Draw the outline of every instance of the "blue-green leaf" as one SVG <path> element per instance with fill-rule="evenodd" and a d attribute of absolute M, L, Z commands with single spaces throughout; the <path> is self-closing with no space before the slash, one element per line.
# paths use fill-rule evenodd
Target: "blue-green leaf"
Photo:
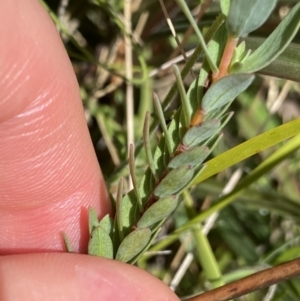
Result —
<path fill-rule="evenodd" d="M 178 192 L 192 179 L 193 175 L 193 171 L 189 165 L 183 165 L 169 172 L 162 180 L 159 184 L 154 191 L 154 194 L 159 197 L 163 197 L 175 194 Z"/>
<path fill-rule="evenodd" d="M 213 84 L 208 90 L 204 96 L 202 102 L 202 107 L 206 113 L 208 113 L 225 105 L 230 102 L 248 87 L 252 82 L 255 76 L 247 74 L 232 74 L 222 78 Z"/>
<path fill-rule="evenodd" d="M 265 41 L 261 46 L 245 59 L 243 63 L 237 63 L 233 64 L 230 68 L 230 72 L 239 73 L 252 73 L 257 71 L 267 66 L 277 58 L 286 48 L 290 43 L 298 31 L 300 24 L 300 3 L 298 3 L 282 21 L 272 33 Z"/>
<path fill-rule="evenodd" d="M 259 70 L 258 73 L 266 75 L 273 76 L 294 81 L 300 82 L 300 45 L 294 43 L 290 43 L 286 49 L 271 64 L 264 68 Z M 251 49 L 254 50 L 264 43 L 265 39 L 261 38 L 254 37 L 248 37 L 246 40 L 246 45 L 247 49 Z"/>
<path fill-rule="evenodd" d="M 107 215 L 106 215 L 100 220 L 99 225 L 100 226 L 110 235 L 112 234 L 113 228 L 113 220 L 109 215 L 108 213 Z"/>
<path fill-rule="evenodd" d="M 233 56 L 231 60 L 231 64 L 232 64 L 236 62 L 241 62 L 244 57 L 245 57 L 246 51 L 246 45 L 245 41 L 242 41 L 236 48 L 234 52 Z"/>
<path fill-rule="evenodd" d="M 134 225 L 136 221 L 139 214 L 139 209 L 136 197 L 134 191 L 132 190 L 123 197 L 121 202 L 121 206 L 117 207 L 117 212 L 118 210 L 120 211 L 116 213 L 120 216 L 118 221 L 122 226 L 121 232 L 122 232 L 125 237 L 131 230 L 132 225 Z M 119 238 L 122 240 L 122 237 Z"/>
<path fill-rule="evenodd" d="M 227 25 L 230 35 L 236 37 L 240 37 L 253 31 L 261 26 L 267 19 L 271 13 L 275 6 L 277 0 L 231 0 L 228 16 L 226 21 Z"/>
<path fill-rule="evenodd" d="M 98 226 L 99 224 L 98 217 L 96 212 L 94 208 L 90 207 L 89 207 L 88 211 L 89 223 L 89 234 L 91 235 L 92 232 L 94 228 Z"/>
<path fill-rule="evenodd" d="M 144 228 L 149 227 L 167 217 L 176 209 L 178 202 L 176 196 L 167 196 L 169 197 L 161 198 L 146 210 L 137 224 L 138 229 L 139 228 Z M 174 185 L 176 185 L 175 182 Z"/>
<path fill-rule="evenodd" d="M 127 262 L 137 255 L 139 252 L 143 250 L 146 245 L 147 245 L 151 238 L 151 230 L 147 228 L 141 228 L 133 231 L 125 237 L 119 247 L 116 255 L 116 259 L 123 262 Z"/>
<path fill-rule="evenodd" d="M 199 145 L 199 144 L 217 133 L 219 129 L 221 124 L 220 120 L 216 119 L 211 119 L 213 120 L 208 120 L 203 122 L 203 123 L 198 126 L 195 126 L 189 129 L 184 136 L 182 141 L 184 145 L 190 147 Z"/>
<path fill-rule="evenodd" d="M 190 165 L 192 168 L 197 166 L 201 164 L 206 158 L 209 154 L 210 153 L 209 149 L 205 146 L 195 146 L 182 153 L 178 155 L 169 162 L 168 167 L 173 169 L 186 164 Z"/>
<path fill-rule="evenodd" d="M 105 229 L 104 230 L 101 226 L 97 226 L 92 232 L 91 237 L 89 241 L 88 248 L 88 254 L 91 255 L 99 256 L 108 258 L 113 259 L 113 244 L 110 236 Z"/>

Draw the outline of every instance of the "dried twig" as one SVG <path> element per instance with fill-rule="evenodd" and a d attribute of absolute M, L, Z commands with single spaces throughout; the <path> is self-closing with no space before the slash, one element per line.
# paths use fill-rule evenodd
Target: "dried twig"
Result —
<path fill-rule="evenodd" d="M 184 300 L 187 301 L 225 301 L 245 295 L 250 293 L 270 286 L 293 277 L 300 276 L 300 258 L 285 263 L 272 268 L 267 269 L 254 274 L 223 286 L 204 293 L 191 298 Z"/>

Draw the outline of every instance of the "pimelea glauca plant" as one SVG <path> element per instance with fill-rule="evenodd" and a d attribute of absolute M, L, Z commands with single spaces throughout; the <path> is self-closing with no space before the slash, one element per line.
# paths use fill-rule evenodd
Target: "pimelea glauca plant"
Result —
<path fill-rule="evenodd" d="M 162 103 L 156 94 L 153 95 L 154 113 L 147 112 L 144 122 L 143 133 L 143 146 L 149 166 L 141 180 L 137 177 L 135 167 L 135 156 L 139 155 L 139 147 L 135 152 L 131 145 L 129 155 L 129 167 L 133 188 L 130 192 L 124 192 L 124 180 L 120 180 L 114 202 L 115 208 L 114 219 L 108 215 L 99 220 L 94 208 L 89 208 L 89 225 L 90 239 L 88 247 L 88 254 L 110 258 L 133 264 L 146 257 L 145 251 L 159 249 L 159 243 L 153 247 L 153 243 L 167 218 L 176 210 L 183 198 L 189 201 L 190 197 L 189 189 L 204 180 L 258 152 L 299 133 L 300 121 L 296 120 L 263 134 L 213 158 L 208 160 L 222 136 L 222 130 L 233 115 L 229 108 L 237 96 L 248 88 L 254 80 L 254 73 L 259 72 L 283 74 L 284 70 L 279 70 L 287 48 L 299 29 L 300 23 L 300 3 L 296 4 L 268 38 L 259 44 L 257 40 L 247 39 L 247 35 L 257 29 L 268 19 L 276 4 L 276 0 L 228 0 L 220 1 L 222 12 L 203 36 L 184 0 L 175 0 L 189 21 L 199 41 L 199 45 L 182 70 L 175 65 L 173 67 L 176 82 Z M 245 177 L 232 192 L 221 197 L 208 209 L 197 215 L 191 208 L 189 222 L 180 227 L 163 241 L 164 246 L 169 245 L 187 230 L 197 230 L 197 238 L 201 248 L 199 259 L 206 276 L 214 288 L 224 284 L 220 270 L 207 239 L 199 225 L 205 218 L 229 205 L 241 191 L 274 167 L 281 160 L 296 150 L 300 146 L 299 137 L 292 139 Z M 202 67 L 187 91 L 184 87 L 183 80 L 196 62 L 204 54 Z M 170 122 L 166 122 L 165 111 L 171 102 L 176 91 L 180 94 L 181 105 Z M 151 136 L 159 124 L 162 131 L 158 144 L 153 146 Z M 291 68 L 289 73 L 281 76 L 299 81 L 299 75 Z M 67 249 L 71 249 L 66 237 Z"/>

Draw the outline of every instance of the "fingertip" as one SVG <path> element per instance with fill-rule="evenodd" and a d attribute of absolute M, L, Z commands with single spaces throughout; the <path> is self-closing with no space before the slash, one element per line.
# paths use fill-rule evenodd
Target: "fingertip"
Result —
<path fill-rule="evenodd" d="M 177 296 L 165 285 L 160 281 L 148 273 L 133 266 L 116 261 L 84 255 L 66 254 L 50 254 L 43 254 L 17 255 L 1 257 L 0 264 L 3 301 L 16 300 L 50 300 L 67 300 L 112 301 L 124 300 L 137 301 L 143 300 L 152 301 L 178 301 Z"/>

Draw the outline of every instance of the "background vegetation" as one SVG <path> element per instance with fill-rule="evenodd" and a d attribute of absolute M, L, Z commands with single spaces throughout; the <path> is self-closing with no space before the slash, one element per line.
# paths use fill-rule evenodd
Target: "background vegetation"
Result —
<path fill-rule="evenodd" d="M 152 93 L 156 92 L 162 101 L 176 80 L 171 67 L 172 60 L 180 55 L 176 42 L 170 31 L 158 0 L 132 1 L 129 14 L 132 30 L 131 35 L 126 34 L 126 17 L 124 13 L 124 1 L 118 0 L 44 0 L 60 31 L 79 82 L 88 125 L 98 159 L 112 195 L 116 194 L 118 179 L 130 173 L 126 164 L 127 154 L 127 139 L 132 133 L 137 149 L 141 140 L 145 111 L 153 112 Z M 284 160 L 279 160 L 274 168 L 259 178 L 255 183 L 244 188 L 231 204 L 205 223 L 204 230 L 226 283 L 265 268 L 299 257 L 300 251 L 300 150 L 296 150 Z M 197 236 L 198 228 L 190 227 L 190 231 L 175 235 L 175 231 L 205 209 L 209 208 L 220 195 L 233 188 L 239 179 L 248 174 L 287 142 L 282 142 L 256 154 L 193 187 L 191 191 L 183 195 L 181 204 L 171 218 L 167 221 L 150 251 L 138 261 L 138 265 L 164 281 L 181 297 L 193 294 L 211 288 L 201 260 L 201 237 Z M 290 79 L 287 65 L 283 65 L 280 71 L 266 70 L 262 71 L 274 77 L 258 74 L 250 88 L 239 96 L 230 109 L 236 112 L 223 131 L 223 138 L 213 152 L 213 157 L 249 139 L 289 121 L 299 118 L 300 114 L 299 96 L 300 88 L 299 83 L 287 79 L 300 80 L 300 70 Z M 186 1 L 198 22 L 199 27 L 204 33 L 220 13 L 219 1 L 204 1 L 200 10 L 200 1 Z M 280 0 L 268 21 L 251 35 L 264 38 L 270 34 L 297 1 Z M 273 300 L 300 301 L 299 278 L 279 284 L 271 293 Z M 164 1 L 180 41 L 184 38 L 190 30 L 188 22 L 174 1 Z M 145 155 L 142 150 L 135 160 L 138 178 L 142 176 L 147 166 Z M 197 39 L 192 31 L 183 47 L 186 53 L 197 46 Z M 178 106 L 177 97 L 168 108 L 165 115 L 167 120 L 171 119 Z M 125 36 L 131 43 L 132 63 L 125 60 Z M 262 300 L 267 291 L 260 291 L 247 296 L 242 300 Z M 194 75 L 200 71 L 202 57 L 193 68 Z M 187 89 L 193 79 L 189 74 L 184 81 Z M 299 44 L 300 36 L 298 32 L 293 42 Z M 158 130 L 153 140 L 157 140 L 162 133 Z M 182 60 L 176 64 L 181 68 L 186 63 Z M 176 236 L 170 244 L 166 238 Z"/>

